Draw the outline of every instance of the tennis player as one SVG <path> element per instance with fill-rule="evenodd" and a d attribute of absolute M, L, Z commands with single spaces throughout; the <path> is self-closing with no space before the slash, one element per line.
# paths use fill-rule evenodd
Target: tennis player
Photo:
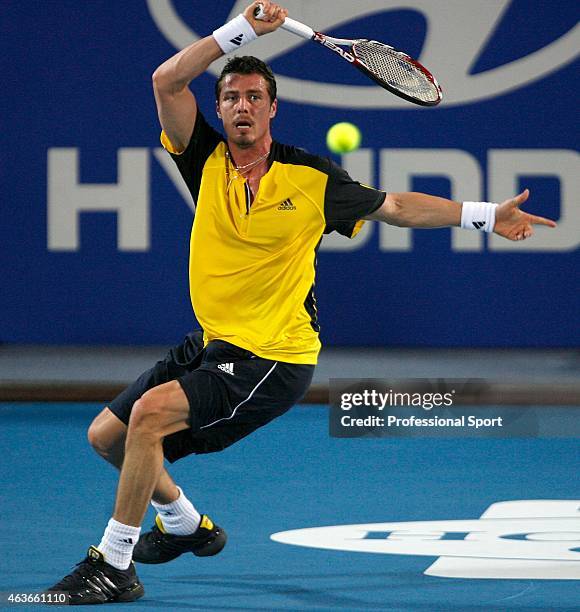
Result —
<path fill-rule="evenodd" d="M 428 228 L 456 226 L 496 233 L 514 241 L 531 237 L 534 223 L 554 227 L 554 222 L 519 210 L 529 195 L 527 191 L 498 205 L 491 203 L 460 203 L 420 193 L 386 193 L 359 184 L 328 159 L 273 141 L 270 125 L 277 112 L 276 80 L 269 67 L 255 57 L 234 57 L 226 65 L 216 84 L 216 108 L 225 136 L 210 127 L 188 85 L 216 59 L 281 26 L 288 11 L 273 2 L 262 0 L 266 21 L 253 19 L 254 2 L 244 13 L 163 63 L 153 74 L 153 85 L 162 131 L 161 140 L 179 170 L 197 205 L 191 238 L 189 279 L 193 309 L 203 329 L 190 335 L 103 410 L 89 428 L 89 440 L 99 454 L 121 470 L 114 513 L 98 546 L 90 546 L 87 556 L 72 573 L 48 590 L 68 592 L 70 605 L 133 601 L 145 594 L 132 562 L 165 563 L 188 551 L 200 557 L 219 553 L 226 543 L 226 533 L 206 515 L 199 512 L 163 467 L 164 456 L 170 463 L 187 455 L 220 451 L 289 410 L 309 389 L 320 346 L 314 286 L 316 253 L 324 233 L 335 231 L 353 238 L 366 218 L 403 227 Z M 141 525 L 150 501 L 157 512 L 154 528 L 141 535 Z"/>

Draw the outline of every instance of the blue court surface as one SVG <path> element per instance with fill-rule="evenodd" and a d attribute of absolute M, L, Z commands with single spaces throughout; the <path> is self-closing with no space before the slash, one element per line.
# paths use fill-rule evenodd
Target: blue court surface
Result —
<path fill-rule="evenodd" d="M 124 606 L 131 610 L 458 610 L 580 610 L 580 532 L 577 503 L 563 520 L 559 500 L 579 500 L 580 454 L 577 439 L 434 440 L 424 439 L 332 439 L 328 433 L 328 415 L 325 407 L 301 406 L 222 453 L 187 458 L 169 469 L 195 505 L 227 530 L 230 542 L 219 556 L 202 559 L 189 555 L 162 566 L 137 566 L 146 590 L 145 598 Z M 88 545 L 98 543 L 112 510 L 117 478 L 115 470 L 94 454 L 86 441 L 86 428 L 101 406 L 94 404 L 0 404 L 2 515 L 0 592 L 35 592 L 55 582 L 84 557 Z M 309 546 L 291 545 L 270 540 L 271 534 L 310 527 L 460 520 L 455 526 L 427 525 L 401 527 L 380 525 L 352 529 L 330 543 L 350 550 L 316 549 L 317 538 L 305 538 Z M 510 516 L 510 528 L 486 541 L 484 528 L 473 524 L 493 503 L 524 502 L 497 506 Z M 386 542 L 400 546 L 405 554 L 376 554 L 351 550 L 359 545 L 383 547 Z M 441 573 L 500 573 L 504 578 L 447 577 L 423 573 L 433 565 Z M 534 522 L 533 500 L 551 500 L 544 523 Z M 515 565 L 529 577 L 508 578 Z M 33 606 L 3 604 L 10 609 L 40 609 Z M 490 514 L 486 525 L 506 525 Z M 154 515 L 149 512 L 144 527 L 150 526 Z"/>

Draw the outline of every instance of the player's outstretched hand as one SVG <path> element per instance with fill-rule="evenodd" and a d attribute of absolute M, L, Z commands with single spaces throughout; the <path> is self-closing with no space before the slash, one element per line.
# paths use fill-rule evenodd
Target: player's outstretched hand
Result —
<path fill-rule="evenodd" d="M 250 23 L 258 36 L 273 32 L 281 26 L 288 15 L 288 11 L 277 4 L 266 0 L 257 0 L 245 9 L 243 14 Z M 265 14 L 264 18 L 259 20 L 254 17 L 254 11 L 260 3 Z"/>
<path fill-rule="evenodd" d="M 525 189 L 522 193 L 501 203 L 496 210 L 496 218 L 495 222 L 494 233 L 513 241 L 523 240 L 528 238 L 534 234 L 533 225 L 544 225 L 552 228 L 556 227 L 556 223 L 550 219 L 526 213 L 519 208 L 524 203 L 525 203 L 529 196 L 529 190 Z"/>

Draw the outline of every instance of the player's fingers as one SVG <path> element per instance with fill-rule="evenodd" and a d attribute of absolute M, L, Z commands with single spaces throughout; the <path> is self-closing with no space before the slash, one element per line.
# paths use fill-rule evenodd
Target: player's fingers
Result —
<path fill-rule="evenodd" d="M 270 22 L 270 16 L 272 9 L 272 3 L 268 0 L 261 0 L 255 4 L 262 9 L 262 15 L 263 15 L 260 19 L 261 21 Z"/>
<path fill-rule="evenodd" d="M 272 23 L 277 26 L 281 26 L 284 22 L 288 14 L 287 10 L 279 6 L 278 6 L 277 10 L 273 13 Z"/>
<path fill-rule="evenodd" d="M 248 17 L 248 13 L 252 19 L 257 19 L 261 9 L 263 16 L 259 21 L 264 21 L 266 17 L 265 13 L 267 8 L 269 4 L 269 0 L 255 0 L 244 12 L 244 16 Z"/>
<path fill-rule="evenodd" d="M 281 8 L 279 5 L 272 3 L 268 12 L 267 13 L 269 22 L 275 22 L 278 18 Z"/>
<path fill-rule="evenodd" d="M 534 215 L 529 215 L 529 219 L 531 224 L 538 225 L 543 225 L 554 228 L 557 226 L 556 222 L 550 219 Z"/>
<path fill-rule="evenodd" d="M 520 205 L 524 203 L 528 200 L 530 194 L 529 189 L 525 188 L 524 191 L 519 194 L 516 197 Z"/>
<path fill-rule="evenodd" d="M 525 190 L 513 198 L 511 200 L 510 204 L 514 207 L 518 207 L 525 203 L 529 197 L 529 191 L 530 190 L 526 189 Z"/>
<path fill-rule="evenodd" d="M 285 20 L 288 15 L 288 11 L 280 6 L 280 9 L 276 16 L 276 22 L 280 22 L 280 25 L 284 23 Z"/>

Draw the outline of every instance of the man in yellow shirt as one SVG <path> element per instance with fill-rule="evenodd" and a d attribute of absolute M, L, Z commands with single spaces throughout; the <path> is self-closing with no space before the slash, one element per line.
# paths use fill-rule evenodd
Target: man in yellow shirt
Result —
<path fill-rule="evenodd" d="M 290 409 L 308 390 L 320 346 L 314 286 L 317 249 L 324 233 L 336 231 L 352 238 L 366 218 L 406 227 L 434 227 L 457 226 L 495 232 L 511 240 L 528 239 L 535 223 L 553 226 L 554 222 L 524 213 L 518 208 L 527 198 L 527 191 L 499 205 L 491 203 L 461 203 L 418 193 L 386 193 L 359 184 L 329 160 L 274 141 L 269 126 L 277 111 L 276 82 L 271 70 L 256 57 L 235 57 L 226 65 L 216 85 L 216 111 L 223 124 L 225 138 L 207 124 L 188 85 L 216 59 L 262 35 L 278 29 L 288 12 L 272 2 L 262 1 L 267 20 L 258 22 L 253 16 L 256 1 L 231 22 L 170 58 L 154 72 L 153 81 L 164 146 L 172 156 L 197 205 L 190 247 L 190 287 L 193 309 L 204 331 L 191 334 L 103 410 L 90 427 L 89 439 L 98 452 L 121 470 L 114 513 L 100 543 L 74 571 L 49 590 L 68 592 L 70 604 L 133 601 L 145 593 L 130 559 L 145 563 L 164 563 L 187 551 L 201 557 L 218 553 L 226 543 L 225 532 L 194 507 L 163 466 L 164 457 L 172 462 L 189 454 L 215 452 L 225 448 Z M 141 535 L 140 527 L 150 500 L 158 514 L 153 529 Z"/>

